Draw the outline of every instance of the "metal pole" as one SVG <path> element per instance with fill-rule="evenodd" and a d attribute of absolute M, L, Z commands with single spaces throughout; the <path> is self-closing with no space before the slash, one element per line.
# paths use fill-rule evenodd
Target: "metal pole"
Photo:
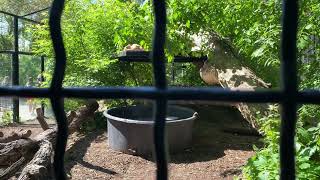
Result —
<path fill-rule="evenodd" d="M 43 73 L 45 69 L 44 64 L 45 63 L 44 60 L 45 62 L 45 57 L 43 56 L 41 56 L 41 73 Z"/>
<path fill-rule="evenodd" d="M 12 85 L 14 86 L 18 86 L 19 84 L 19 32 L 18 25 L 19 21 L 17 16 L 14 16 L 14 51 L 12 55 Z M 19 122 L 19 98 L 13 98 L 13 122 Z"/>
<path fill-rule="evenodd" d="M 174 85 L 175 81 L 175 65 L 174 61 L 172 61 L 171 72 L 171 77 L 172 85 Z"/>
<path fill-rule="evenodd" d="M 41 84 L 42 84 L 44 80 L 43 75 L 45 69 L 44 65 L 45 61 L 44 63 L 45 59 L 44 56 L 41 56 Z M 41 104 L 41 108 L 44 116 L 45 110 L 45 106 L 43 102 Z"/>

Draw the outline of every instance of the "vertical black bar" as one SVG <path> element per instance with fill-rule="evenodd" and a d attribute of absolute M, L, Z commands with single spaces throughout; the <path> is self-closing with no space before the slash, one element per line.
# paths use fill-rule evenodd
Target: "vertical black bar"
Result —
<path fill-rule="evenodd" d="M 45 66 L 44 62 L 45 64 L 45 57 L 43 56 L 41 56 L 41 67 L 40 65 L 41 73 L 41 81 L 40 79 L 41 83 L 41 85 L 44 80 L 44 74 L 43 74 L 45 69 L 44 64 Z M 45 111 L 45 107 L 44 103 L 41 103 L 41 109 L 43 113 L 44 116 Z"/>
<path fill-rule="evenodd" d="M 54 165 L 55 179 L 61 180 L 65 180 L 66 178 L 64 167 L 64 157 L 65 151 L 68 135 L 68 129 L 66 120 L 66 116 L 64 110 L 64 101 L 61 96 L 62 84 L 64 76 L 66 63 L 66 52 L 64 46 L 61 29 L 61 18 L 64 7 L 65 0 L 54 0 L 52 3 L 49 20 L 50 34 L 52 40 L 55 56 L 55 65 L 53 77 L 50 89 L 51 91 L 51 98 L 50 98 L 55 116 L 57 121 L 58 128 L 57 137 L 54 160 Z"/>
<path fill-rule="evenodd" d="M 165 0 L 157 0 L 153 1 L 155 17 L 154 33 L 152 53 L 153 67 L 154 74 L 156 86 L 156 88 L 163 90 L 167 89 L 165 69 L 165 57 L 164 50 L 166 30 L 166 9 Z M 154 129 L 155 155 L 156 157 L 157 173 L 157 180 L 168 180 L 167 159 L 166 138 L 165 123 L 167 107 L 167 99 L 163 98 L 157 98 L 156 101 L 155 124 Z"/>
<path fill-rule="evenodd" d="M 172 65 L 171 68 L 171 75 L 172 85 L 174 85 L 175 81 L 175 65 L 174 60 L 171 65 Z"/>
<path fill-rule="evenodd" d="M 14 51 L 12 55 L 12 85 L 14 86 L 18 86 L 19 84 L 19 30 L 18 23 L 19 23 L 17 15 L 16 17 L 15 15 L 13 19 L 14 23 Z M 15 122 L 19 122 L 19 98 L 15 98 L 14 96 L 13 101 L 13 121 Z"/>
<path fill-rule="evenodd" d="M 40 66 L 41 70 L 41 74 L 42 72 L 43 73 L 45 69 L 44 65 L 45 66 L 44 62 L 45 64 L 45 57 L 43 56 L 41 56 L 41 68 Z M 42 74 L 42 75 L 43 75 L 44 74 Z"/>
<path fill-rule="evenodd" d="M 296 55 L 296 40 L 297 36 L 298 16 L 298 4 L 297 0 L 283 0 L 283 16 L 281 49 L 282 69 L 282 84 L 285 97 L 282 103 L 281 114 L 282 121 L 281 124 L 280 152 L 281 178 L 283 180 L 291 180 L 295 179 L 295 153 L 294 142 L 296 119 L 297 107 L 296 103 L 297 97 L 297 78 Z"/>

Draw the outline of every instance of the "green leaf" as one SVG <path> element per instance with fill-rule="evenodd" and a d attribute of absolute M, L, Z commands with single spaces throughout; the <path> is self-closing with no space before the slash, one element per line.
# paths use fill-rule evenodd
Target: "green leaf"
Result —
<path fill-rule="evenodd" d="M 191 24 L 190 20 L 187 20 L 186 25 L 187 28 L 190 28 L 190 24 Z"/>
<path fill-rule="evenodd" d="M 251 57 L 255 57 L 254 58 L 262 56 L 265 49 L 263 48 L 265 47 L 260 47 L 260 48 L 254 51 L 251 55 Z"/>
<path fill-rule="evenodd" d="M 300 143 L 296 142 L 296 151 L 299 152 L 302 146 Z"/>
<path fill-rule="evenodd" d="M 258 178 L 261 180 L 268 180 L 269 178 L 268 179 L 269 175 L 269 172 L 267 171 L 263 171 L 258 174 Z"/>
<path fill-rule="evenodd" d="M 304 163 L 298 166 L 300 167 L 298 168 L 302 169 L 306 169 L 310 168 L 310 164 L 308 163 Z"/>
<path fill-rule="evenodd" d="M 305 28 L 307 30 L 311 29 L 313 26 L 312 24 L 308 24 Z"/>
<path fill-rule="evenodd" d="M 318 131 L 320 130 L 320 128 L 318 127 L 312 127 L 308 129 L 309 132 Z"/>

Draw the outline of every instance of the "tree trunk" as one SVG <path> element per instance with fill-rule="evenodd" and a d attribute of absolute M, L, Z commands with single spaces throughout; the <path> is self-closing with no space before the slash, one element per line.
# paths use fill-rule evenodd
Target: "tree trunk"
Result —
<path fill-rule="evenodd" d="M 37 116 L 36 118 L 38 121 L 43 130 L 45 130 L 49 129 L 49 126 L 45 120 L 44 113 L 43 114 L 43 109 L 41 108 L 37 108 L 36 111 Z"/>
<path fill-rule="evenodd" d="M 266 83 L 260 78 L 256 76 L 254 72 L 247 67 L 243 65 L 239 59 L 235 57 L 230 48 L 226 42 L 214 36 L 211 41 L 212 43 L 212 51 L 209 55 L 208 61 L 204 63 L 200 70 L 200 74 L 202 78 L 207 84 L 212 85 L 219 85 L 224 88 L 236 91 L 240 91 L 244 90 L 249 91 L 254 91 L 260 89 L 266 88 L 270 88 L 271 84 Z M 242 115 L 250 124 L 254 129 L 259 130 L 259 124 L 257 118 L 257 113 L 263 114 L 267 112 L 268 104 L 253 104 L 238 102 L 236 102 L 235 107 L 239 110 Z"/>

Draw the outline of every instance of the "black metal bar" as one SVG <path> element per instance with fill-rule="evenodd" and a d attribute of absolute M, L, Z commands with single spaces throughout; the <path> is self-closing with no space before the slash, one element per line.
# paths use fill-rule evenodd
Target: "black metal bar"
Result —
<path fill-rule="evenodd" d="M 30 22 L 36 24 L 43 24 L 41 22 L 30 19 L 24 17 L 18 16 L 19 19 Z"/>
<path fill-rule="evenodd" d="M 174 60 L 171 64 L 171 80 L 172 82 L 170 83 L 174 84 L 175 82 L 175 65 Z"/>
<path fill-rule="evenodd" d="M 165 68 L 165 57 L 164 50 L 166 31 L 166 9 L 165 0 L 157 0 L 153 1 L 154 11 L 155 16 L 154 33 L 152 51 L 153 69 L 155 81 L 155 87 L 160 90 L 166 90 L 167 88 Z M 164 98 L 157 98 L 156 101 L 155 115 L 154 134 L 155 152 L 157 171 L 157 180 L 168 180 L 168 174 L 167 151 L 165 122 L 166 118 L 167 104 L 167 99 L 163 97 Z"/>
<path fill-rule="evenodd" d="M 41 56 L 41 66 L 40 64 L 41 73 L 43 73 L 44 73 L 45 69 L 45 56 Z M 42 75 L 43 75 L 44 74 L 42 74 Z"/>
<path fill-rule="evenodd" d="M 15 17 L 19 17 L 19 16 L 8 12 L 2 11 L 0 9 L 0 13 L 11 16 Z"/>
<path fill-rule="evenodd" d="M 61 91 L 61 97 L 80 98 L 93 98 L 116 99 L 155 99 L 164 97 L 173 100 L 206 100 L 219 101 L 238 102 L 261 103 L 269 102 L 276 103 L 283 101 L 284 92 L 280 91 L 259 91 L 255 92 L 251 91 L 232 91 L 227 89 L 217 88 L 184 88 L 176 87 L 168 88 L 166 91 L 157 89 L 153 87 L 100 87 L 98 88 L 63 88 Z M 29 88 L 17 86 L 18 87 L 0 87 L 0 96 L 32 97 L 47 98 L 51 98 L 50 89 L 46 88 Z M 315 91 L 305 90 L 307 91 L 302 91 L 297 94 L 297 103 L 310 104 L 320 104 L 320 91 L 313 90 Z"/>
<path fill-rule="evenodd" d="M 192 62 L 203 62 L 208 60 L 208 57 L 207 56 L 195 57 L 189 56 L 191 57 L 179 56 L 175 56 L 174 58 L 174 62 L 179 62 L 183 63 Z"/>
<path fill-rule="evenodd" d="M 111 57 L 114 58 L 120 60 L 118 61 L 131 62 L 141 62 L 152 63 L 152 61 L 151 57 L 147 56 L 129 55 L 125 56 L 123 56 Z M 208 58 L 207 56 L 197 57 L 191 57 L 179 56 L 175 56 L 173 60 L 173 62 L 180 63 L 197 62 L 203 62 L 207 60 Z M 167 61 L 164 62 L 167 63 Z"/>
<path fill-rule="evenodd" d="M 41 79 L 39 81 L 41 82 L 40 86 L 44 81 L 44 77 L 45 65 L 45 56 L 41 56 L 41 65 L 40 66 L 41 72 L 40 76 L 41 74 Z M 42 101 L 41 105 L 41 109 L 44 116 L 45 110 L 45 105 Z"/>
<path fill-rule="evenodd" d="M 13 50 L 2 50 L 1 49 L 0 54 L 13 54 L 16 52 Z M 25 55 L 35 55 L 37 54 L 32 52 L 18 51 L 18 54 Z"/>
<path fill-rule="evenodd" d="M 15 18 L 21 19 L 27 21 L 37 24 L 42 24 L 42 23 L 31 19 L 25 18 L 25 17 L 14 14 L 8 12 L 2 11 L 0 9 L 0 13 L 11 16 Z"/>
<path fill-rule="evenodd" d="M 280 150 L 280 163 L 281 171 L 280 175 L 281 179 L 286 180 L 295 180 L 295 144 L 294 140 L 297 115 L 297 78 L 296 55 L 296 44 L 298 21 L 298 0 L 283 0 L 283 14 L 281 48 L 281 58 L 282 62 L 281 66 L 282 70 L 282 83 L 284 94 L 284 98 L 282 102 L 281 115 L 282 120 L 281 123 Z"/>
<path fill-rule="evenodd" d="M 68 135 L 68 129 L 66 119 L 66 115 L 64 111 L 64 101 L 61 95 L 62 85 L 63 80 L 65 71 L 66 61 L 66 52 L 64 46 L 61 30 L 61 17 L 63 12 L 65 0 L 54 0 L 52 3 L 52 7 L 50 13 L 49 23 L 50 31 L 50 35 L 52 40 L 55 57 L 55 65 L 53 77 L 50 89 L 50 93 L 52 94 L 51 100 L 52 106 L 56 119 L 58 127 L 56 146 L 54 156 L 54 166 L 55 178 L 61 180 L 65 180 L 66 176 L 64 168 L 64 157 L 65 151 Z"/>
<path fill-rule="evenodd" d="M 36 14 L 43 11 L 49 10 L 51 7 L 47 7 L 42 9 L 26 14 L 19 17 L 23 17 L 28 16 L 35 14 Z"/>
<path fill-rule="evenodd" d="M 18 86 L 19 84 L 19 53 L 18 55 L 19 49 L 19 27 L 18 25 L 19 21 L 18 17 L 14 16 L 13 20 L 14 22 L 14 50 L 12 56 L 12 85 L 14 86 Z M 13 98 L 13 121 L 15 122 L 19 122 L 19 99 L 17 98 Z"/>

